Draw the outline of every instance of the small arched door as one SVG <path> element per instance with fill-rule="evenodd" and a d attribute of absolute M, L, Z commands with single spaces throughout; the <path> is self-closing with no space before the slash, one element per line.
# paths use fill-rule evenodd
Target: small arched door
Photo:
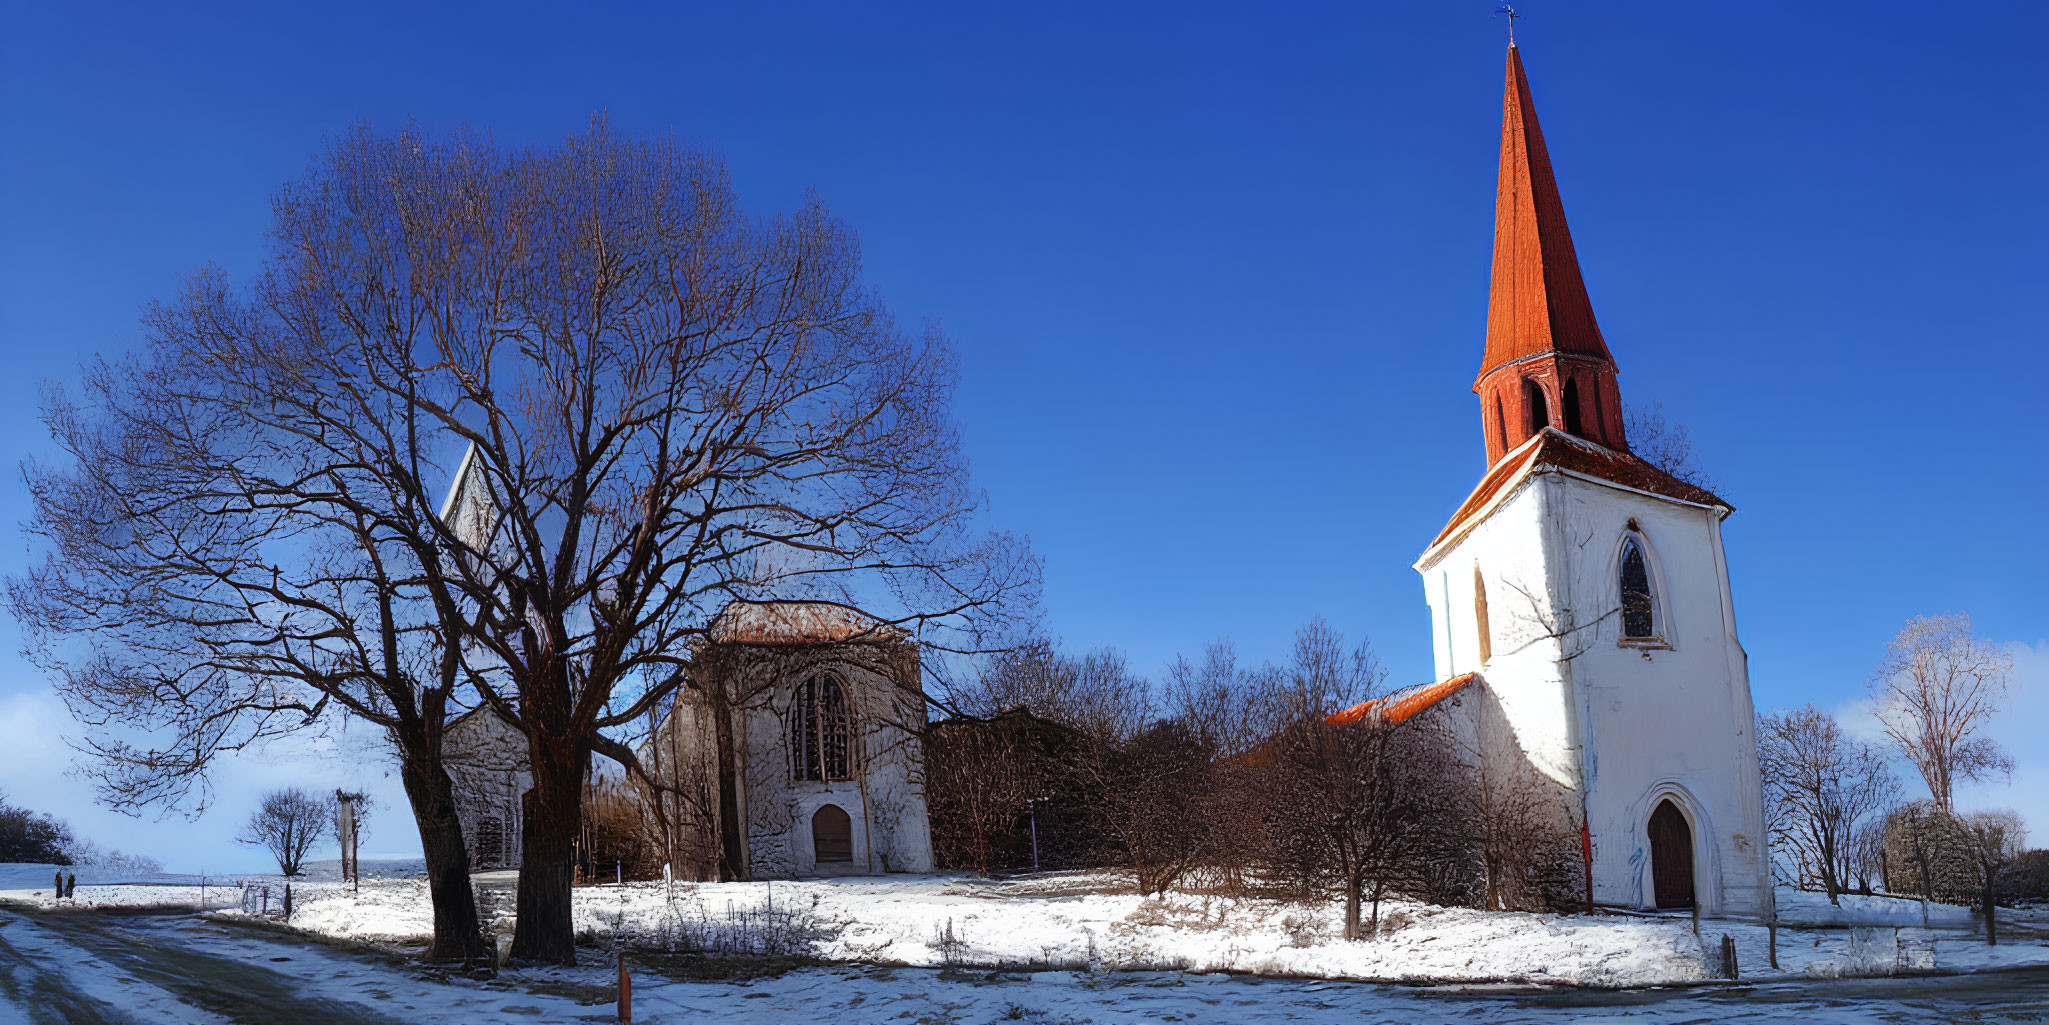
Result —
<path fill-rule="evenodd" d="M 827 804 L 820 807 L 814 814 L 812 822 L 815 862 L 819 864 L 852 862 L 851 823 L 848 813 L 837 805 Z"/>
<path fill-rule="evenodd" d="M 1683 814 L 1670 799 L 1661 802 L 1650 817 L 1648 829 L 1652 862 L 1655 903 L 1658 908 L 1688 908 L 1693 906 L 1695 899 L 1692 831 Z"/>

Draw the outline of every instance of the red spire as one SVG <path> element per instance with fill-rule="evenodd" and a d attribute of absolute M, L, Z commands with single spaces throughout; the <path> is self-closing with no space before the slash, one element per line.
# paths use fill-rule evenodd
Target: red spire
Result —
<path fill-rule="evenodd" d="M 1508 48 L 1491 290 L 1485 352 L 1474 390 L 1482 395 L 1490 465 L 1546 424 L 1614 447 L 1623 448 L 1614 364 L 1597 325 L 1581 274 L 1519 52 L 1513 45 Z"/>

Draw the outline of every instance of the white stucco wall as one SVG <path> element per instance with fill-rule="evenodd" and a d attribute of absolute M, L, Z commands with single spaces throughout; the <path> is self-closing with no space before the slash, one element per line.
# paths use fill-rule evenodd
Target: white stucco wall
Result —
<path fill-rule="evenodd" d="M 1746 657 L 1738 643 L 1717 511 L 1632 491 L 1553 469 L 1532 474 L 1485 518 L 1418 562 L 1432 616 L 1439 678 L 1479 670 L 1501 701 L 1525 753 L 1551 777 L 1582 788 L 1593 849 L 1596 901 L 1646 907 L 1654 902 L 1647 825 L 1658 801 L 1670 796 L 1687 817 L 1694 834 L 1696 890 L 1705 914 L 1762 915 L 1770 894 Z M 1661 644 L 1645 645 L 1621 640 L 1619 575 L 1622 539 L 1635 518 L 1649 557 Z M 1473 590 L 1476 564 L 1486 581 L 1493 656 L 1481 664 Z"/>

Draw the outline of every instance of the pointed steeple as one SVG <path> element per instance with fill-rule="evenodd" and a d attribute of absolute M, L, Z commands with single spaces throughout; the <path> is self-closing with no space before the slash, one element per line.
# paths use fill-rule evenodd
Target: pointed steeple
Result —
<path fill-rule="evenodd" d="M 1511 43 L 1507 58 L 1491 288 L 1485 352 L 1474 390 L 1482 396 L 1490 465 L 1546 424 L 1615 448 L 1623 448 L 1615 365 L 1604 342 L 1588 298 L 1519 52 Z"/>

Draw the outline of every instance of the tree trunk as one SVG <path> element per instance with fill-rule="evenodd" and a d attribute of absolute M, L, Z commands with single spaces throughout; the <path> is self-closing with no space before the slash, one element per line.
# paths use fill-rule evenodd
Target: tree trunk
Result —
<path fill-rule="evenodd" d="M 744 838 L 737 791 L 737 761 L 731 711 L 722 680 L 714 682 L 708 689 L 711 696 L 718 761 L 718 790 L 721 860 L 719 881 L 735 881 L 747 878 L 743 848 Z"/>
<path fill-rule="evenodd" d="M 576 839 L 581 827 L 581 795 L 589 753 L 576 745 L 537 731 L 528 739 L 533 787 L 525 802 L 521 863 L 516 900 L 517 919 L 510 959 L 521 963 L 567 965 L 575 964 L 575 934 L 572 910 L 572 887 L 576 856 Z"/>
<path fill-rule="evenodd" d="M 1345 914 L 1344 937 L 1348 940 L 1361 940 L 1361 883 L 1357 877 L 1348 874 L 1345 886 Z"/>
<path fill-rule="evenodd" d="M 439 758 L 413 750 L 418 745 L 408 744 L 402 762 L 402 779 L 420 835 L 433 912 L 434 936 L 425 959 L 435 962 L 489 962 L 492 953 L 482 936 L 460 821 L 457 817 L 451 780 Z"/>
<path fill-rule="evenodd" d="M 1986 873 L 1982 894 L 1983 908 L 1988 945 L 1997 945 L 1995 910 L 1995 888 L 1992 874 Z"/>

